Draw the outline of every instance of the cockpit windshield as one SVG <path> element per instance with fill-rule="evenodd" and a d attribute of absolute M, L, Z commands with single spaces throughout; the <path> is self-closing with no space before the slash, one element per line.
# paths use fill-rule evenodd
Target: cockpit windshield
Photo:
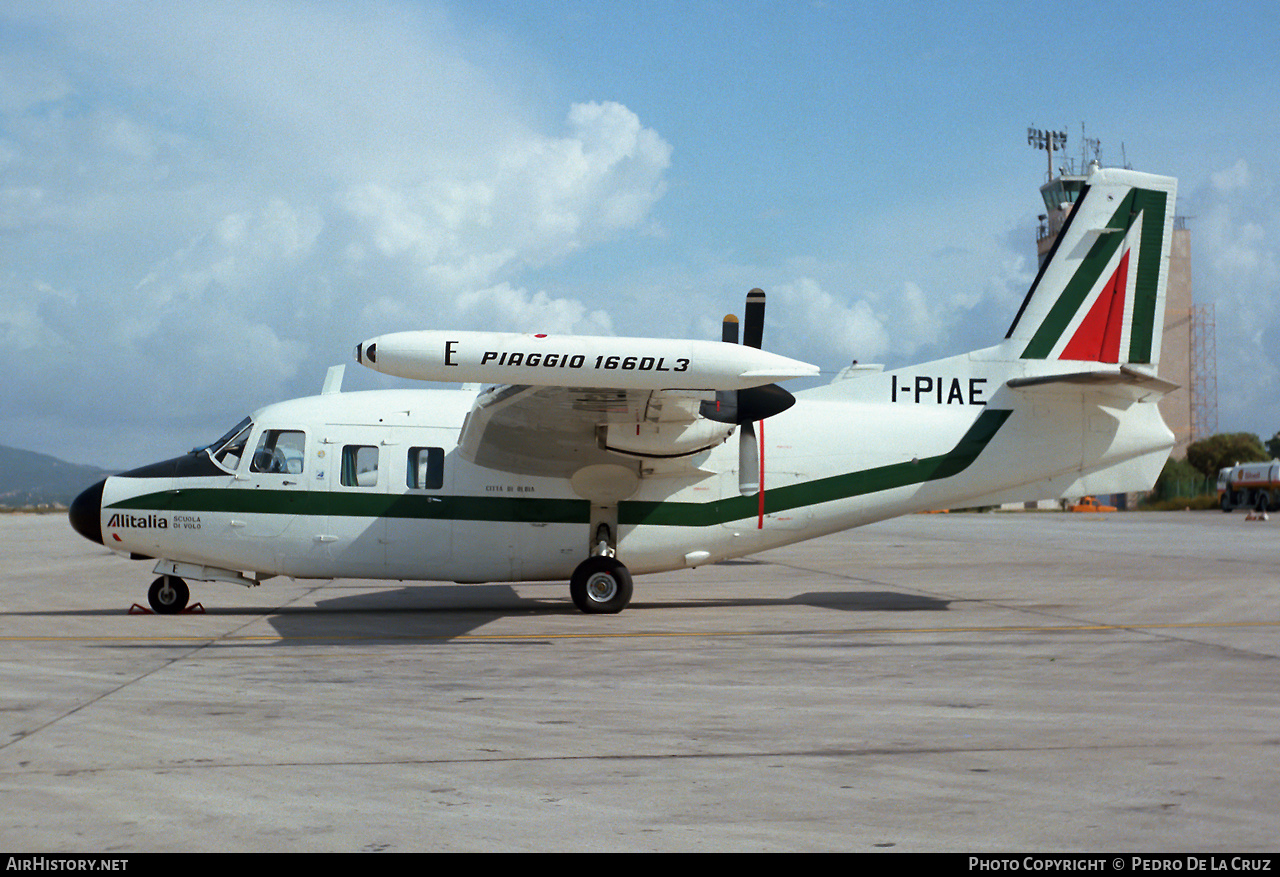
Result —
<path fill-rule="evenodd" d="M 207 452 L 211 458 L 221 467 L 233 473 L 237 469 L 245 451 L 245 447 L 253 426 L 250 416 L 245 418 L 217 440 L 201 450 Z"/>

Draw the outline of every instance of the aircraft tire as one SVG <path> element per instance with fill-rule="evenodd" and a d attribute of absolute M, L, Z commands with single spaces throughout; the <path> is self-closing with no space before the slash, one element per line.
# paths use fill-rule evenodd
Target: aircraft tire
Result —
<path fill-rule="evenodd" d="M 615 558 L 604 556 L 593 556 L 582 562 L 575 570 L 570 582 L 570 593 L 574 603 L 583 612 L 589 614 L 615 614 L 622 611 L 629 602 L 633 591 L 632 577 L 625 566 Z"/>
<path fill-rule="evenodd" d="M 158 578 L 151 585 L 148 592 L 148 600 L 151 607 L 156 614 L 175 614 L 180 612 L 186 607 L 189 600 L 189 589 L 184 580 L 178 577 L 165 575 Z"/>

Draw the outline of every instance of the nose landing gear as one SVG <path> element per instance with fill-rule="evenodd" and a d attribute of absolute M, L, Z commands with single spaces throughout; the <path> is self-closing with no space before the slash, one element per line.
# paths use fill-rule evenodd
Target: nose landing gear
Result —
<path fill-rule="evenodd" d="M 153 582 L 148 591 L 148 600 L 152 610 L 158 614 L 177 614 L 187 607 L 190 595 L 189 589 L 184 579 L 170 575 L 162 575 Z"/>

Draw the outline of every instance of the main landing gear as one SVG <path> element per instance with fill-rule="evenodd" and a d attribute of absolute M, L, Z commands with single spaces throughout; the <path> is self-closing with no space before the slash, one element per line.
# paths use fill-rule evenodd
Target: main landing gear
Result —
<path fill-rule="evenodd" d="M 575 569 L 570 582 L 570 593 L 575 604 L 582 612 L 590 614 L 612 614 L 620 612 L 628 604 L 633 592 L 632 578 L 626 567 L 613 556 L 596 555 L 585 560 Z"/>
<path fill-rule="evenodd" d="M 153 582 L 148 591 L 148 600 L 152 610 L 158 614 L 177 614 L 187 607 L 190 595 L 189 589 L 185 581 L 180 577 L 169 575 L 162 575 Z"/>
<path fill-rule="evenodd" d="M 633 589 L 631 573 L 617 558 L 618 528 L 618 503 L 634 493 L 639 483 L 638 473 L 633 469 L 615 464 L 597 464 L 579 469 L 571 479 L 572 488 L 581 497 L 590 501 L 590 514 L 587 544 L 589 557 L 577 566 L 570 580 L 570 594 L 579 611 L 590 614 L 615 614 L 622 611 L 630 601 Z"/>

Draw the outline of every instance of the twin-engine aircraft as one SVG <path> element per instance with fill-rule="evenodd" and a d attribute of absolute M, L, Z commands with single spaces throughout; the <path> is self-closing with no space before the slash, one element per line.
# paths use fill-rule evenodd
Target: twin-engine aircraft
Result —
<path fill-rule="evenodd" d="M 323 394 L 263 407 L 203 449 L 107 478 L 81 493 L 69 511 L 75 530 L 123 555 L 156 561 L 148 600 L 157 613 L 179 612 L 190 599 L 186 579 L 255 585 L 274 576 L 484 582 L 568 580 L 571 598 L 584 613 L 618 613 L 630 602 L 635 574 L 693 568 L 908 513 L 931 509 L 1149 489 L 1174 443 L 1155 402 L 1176 386 L 1157 377 L 1176 180 L 1117 169 L 1095 169 L 1003 340 L 987 349 L 891 371 L 852 367 L 824 386 L 791 394 L 778 383 L 817 374 L 817 367 L 762 350 L 764 293 L 749 292 L 739 341 L 737 319 L 727 316 L 721 341 L 430 331 L 387 334 L 358 345 L 357 362 L 383 373 L 426 382 L 483 383 L 483 389 L 405 389 L 341 393 L 341 367 L 331 370 Z"/>

